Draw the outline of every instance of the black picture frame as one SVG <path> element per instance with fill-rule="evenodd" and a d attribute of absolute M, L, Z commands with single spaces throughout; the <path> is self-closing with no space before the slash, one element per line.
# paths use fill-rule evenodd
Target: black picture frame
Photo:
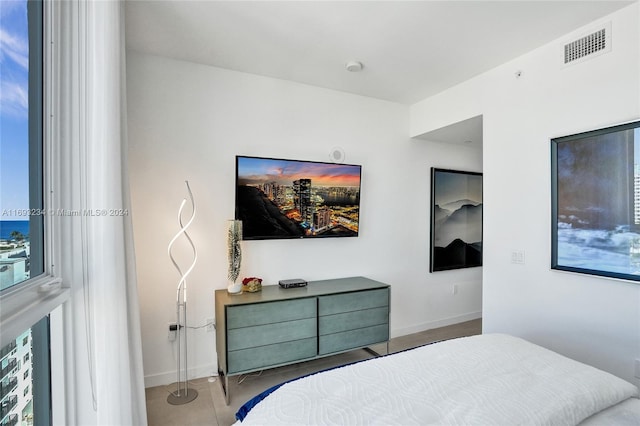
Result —
<path fill-rule="evenodd" d="M 482 266 L 482 173 L 436 168 L 431 168 L 431 235 L 430 272 L 467 268 Z"/>
<path fill-rule="evenodd" d="M 640 120 L 551 139 L 551 269 L 621 279 L 640 282 Z"/>
<path fill-rule="evenodd" d="M 237 155 L 236 160 L 236 188 L 235 219 L 243 221 L 243 240 L 251 240 L 358 237 L 360 217 L 360 194 L 362 166 L 358 165 Z"/>

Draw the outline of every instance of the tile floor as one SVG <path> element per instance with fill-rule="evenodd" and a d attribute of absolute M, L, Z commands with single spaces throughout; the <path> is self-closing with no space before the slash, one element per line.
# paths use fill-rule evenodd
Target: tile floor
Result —
<path fill-rule="evenodd" d="M 372 357 L 366 350 L 356 350 L 346 353 L 288 366 L 265 370 L 259 375 L 233 376 L 228 379 L 231 392 L 230 405 L 226 405 L 218 378 L 211 382 L 208 377 L 191 380 L 189 387 L 197 391 L 199 396 L 193 401 L 183 405 L 172 405 L 167 402 L 167 395 L 176 389 L 175 385 L 159 386 L 146 389 L 147 414 L 149 426 L 229 426 L 235 422 L 235 411 L 255 395 L 272 386 L 287 380 L 312 372 Z M 395 352 L 436 341 L 478 334 L 482 332 L 482 321 L 479 319 L 471 321 L 394 338 L 389 342 L 389 352 Z M 386 353 L 386 345 L 375 345 L 371 348 L 380 353 Z"/>

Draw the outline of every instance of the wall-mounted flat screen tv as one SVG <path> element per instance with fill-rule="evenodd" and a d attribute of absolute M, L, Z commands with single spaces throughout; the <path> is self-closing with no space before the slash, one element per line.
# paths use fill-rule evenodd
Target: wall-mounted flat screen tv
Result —
<path fill-rule="evenodd" d="M 243 221 L 243 240 L 343 237 L 358 237 L 359 227 L 361 166 L 319 162 L 243 156 L 236 156 L 236 219 Z"/>
<path fill-rule="evenodd" d="M 552 269 L 568 271 L 631 280 L 640 282 L 640 120 L 610 127 L 557 138 L 551 140 L 552 188 Z"/>

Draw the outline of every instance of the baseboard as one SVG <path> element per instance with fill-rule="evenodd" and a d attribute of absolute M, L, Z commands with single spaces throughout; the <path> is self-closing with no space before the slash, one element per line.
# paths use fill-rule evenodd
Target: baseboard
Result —
<path fill-rule="evenodd" d="M 396 329 L 391 329 L 391 338 L 397 337 L 433 329 L 443 327 L 477 319 L 482 318 L 482 312 L 473 312 L 461 315 L 438 320 L 420 324 L 414 326 Z"/>
<path fill-rule="evenodd" d="M 145 388 L 167 385 L 177 382 L 177 374 L 175 370 L 163 373 L 162 373 L 145 376 L 144 379 Z M 193 379 L 212 376 L 213 375 L 217 375 L 217 367 L 213 364 L 188 368 L 188 375 L 189 379 Z"/>

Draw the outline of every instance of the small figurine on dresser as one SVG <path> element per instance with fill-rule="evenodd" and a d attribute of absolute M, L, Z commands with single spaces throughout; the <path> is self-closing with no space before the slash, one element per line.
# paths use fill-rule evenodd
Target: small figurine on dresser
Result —
<path fill-rule="evenodd" d="M 256 292 L 261 291 L 262 287 L 261 282 L 262 284 L 262 279 L 260 278 L 254 277 L 250 277 L 248 278 L 244 278 L 242 281 L 242 291 L 245 292 Z"/>

